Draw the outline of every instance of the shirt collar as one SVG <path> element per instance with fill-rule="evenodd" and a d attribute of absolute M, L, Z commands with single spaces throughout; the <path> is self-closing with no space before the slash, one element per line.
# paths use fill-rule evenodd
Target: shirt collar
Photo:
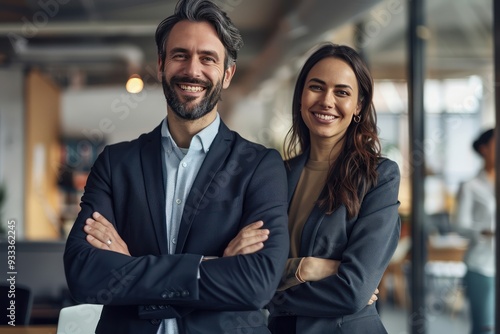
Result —
<path fill-rule="evenodd" d="M 206 154 L 208 152 L 210 147 L 218 132 L 219 127 L 220 123 L 220 117 L 217 112 L 216 118 L 213 122 L 196 134 L 191 140 L 189 148 L 190 150 L 192 149 L 202 151 Z M 172 146 L 178 146 L 173 139 L 170 132 L 168 128 L 168 121 L 166 117 L 162 124 L 161 133 L 162 137 L 167 139 Z"/>

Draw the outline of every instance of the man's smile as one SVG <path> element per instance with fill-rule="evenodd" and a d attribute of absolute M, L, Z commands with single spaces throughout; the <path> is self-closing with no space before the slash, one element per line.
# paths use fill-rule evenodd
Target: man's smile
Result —
<path fill-rule="evenodd" d="M 191 92 L 200 92 L 205 90 L 205 87 L 199 86 L 195 86 L 183 84 L 179 84 L 178 86 L 184 91 Z"/>

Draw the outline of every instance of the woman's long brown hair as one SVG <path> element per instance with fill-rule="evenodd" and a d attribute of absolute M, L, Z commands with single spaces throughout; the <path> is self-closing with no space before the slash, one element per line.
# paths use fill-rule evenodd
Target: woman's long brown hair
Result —
<path fill-rule="evenodd" d="M 312 67 L 321 60 L 328 57 L 338 58 L 346 62 L 352 69 L 357 79 L 359 92 L 358 101 L 362 106 L 360 112 L 361 119 L 358 124 L 353 120 L 346 131 L 342 150 L 337 159 L 328 172 L 327 183 L 320 196 L 318 204 L 329 214 L 344 204 L 347 210 L 348 219 L 358 215 L 362 199 L 366 193 L 377 181 L 377 174 L 376 169 L 381 152 L 376 123 L 377 119 L 375 109 L 372 102 L 373 94 L 373 80 L 370 72 L 358 53 L 348 46 L 327 43 L 321 45 L 306 61 L 300 72 L 295 86 L 292 104 L 292 126 L 286 137 L 284 146 L 285 158 L 289 159 L 308 150 L 310 146 L 310 132 L 301 116 L 301 98 L 307 76 Z"/>

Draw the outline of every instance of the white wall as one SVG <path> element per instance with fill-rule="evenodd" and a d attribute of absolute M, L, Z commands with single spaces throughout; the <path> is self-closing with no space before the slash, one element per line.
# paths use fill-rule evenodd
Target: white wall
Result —
<path fill-rule="evenodd" d="M 85 138 L 93 142 L 105 138 L 108 144 L 137 138 L 142 133 L 149 132 L 157 126 L 166 115 L 166 103 L 161 87 L 158 85 L 144 89 L 140 94 L 129 94 L 124 87 L 110 87 L 64 91 L 62 95 L 61 113 L 61 125 L 64 137 Z"/>
<path fill-rule="evenodd" d="M 24 122 L 25 113 L 24 108 L 24 74 L 21 68 L 12 67 L 8 69 L 0 69 L 0 167 L 0 182 L 6 183 L 7 193 L 7 199 L 2 211 L 1 221 L 1 225 L 6 226 L 9 219 L 16 219 L 16 238 L 22 239 L 24 232 L 23 226 L 24 220 Z"/>
<path fill-rule="evenodd" d="M 158 85 L 146 89 L 138 94 L 128 94 L 123 87 L 111 87 L 95 89 L 65 90 L 62 95 L 62 105 L 61 124 L 63 136 L 74 138 L 83 138 L 95 143 L 104 137 L 107 144 L 131 140 L 138 137 L 141 133 L 149 132 L 157 126 L 166 115 L 166 104 L 162 88 Z M 271 95 L 255 93 L 248 97 L 239 99 L 233 107 L 229 117 L 225 120 L 230 129 L 236 131 L 246 138 L 270 147 L 281 148 L 284 136 L 290 125 L 291 113 L 287 102 L 290 98 L 288 94 L 283 93 L 284 87 L 275 89 Z M 229 92 L 223 92 L 223 98 L 228 97 Z"/>

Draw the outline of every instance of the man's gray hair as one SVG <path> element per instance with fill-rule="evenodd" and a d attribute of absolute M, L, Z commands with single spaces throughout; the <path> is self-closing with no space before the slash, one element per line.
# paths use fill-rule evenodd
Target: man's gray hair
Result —
<path fill-rule="evenodd" d="M 186 19 L 193 22 L 207 22 L 213 26 L 217 32 L 218 36 L 225 48 L 226 54 L 224 65 L 225 69 L 236 62 L 238 50 L 243 46 L 243 41 L 239 31 L 232 22 L 225 12 L 221 10 L 218 6 L 211 1 L 207 0 L 180 0 L 177 4 L 173 15 L 166 18 L 158 25 L 155 35 L 156 42 L 158 50 L 158 54 L 161 59 L 161 63 L 164 64 L 166 55 L 165 53 L 166 43 L 170 32 L 175 24 Z"/>

